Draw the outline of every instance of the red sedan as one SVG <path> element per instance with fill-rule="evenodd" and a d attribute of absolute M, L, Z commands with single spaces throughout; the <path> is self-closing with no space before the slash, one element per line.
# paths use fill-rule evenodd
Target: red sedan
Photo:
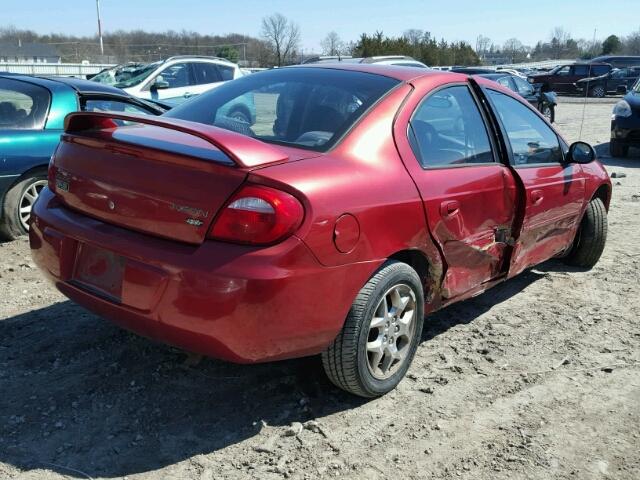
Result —
<path fill-rule="evenodd" d="M 451 303 L 472 297 L 536 264 L 558 256 L 574 266 L 593 267 L 604 248 L 611 183 L 589 144 L 570 145 L 522 98 L 488 80 L 455 74 L 379 65 L 315 65 L 271 70 L 230 82 L 180 106 L 159 118 L 107 113 L 77 113 L 67 116 L 64 136 L 50 163 L 48 184 L 33 210 L 30 237 L 33 258 L 61 292 L 76 302 L 130 330 L 191 350 L 234 362 L 260 362 L 321 353 L 326 373 L 335 385 L 365 398 L 381 395 L 395 387 L 407 371 L 421 337 L 424 315 Z M 250 124 L 224 115 L 227 105 L 241 101 L 255 107 L 256 120 Z"/>

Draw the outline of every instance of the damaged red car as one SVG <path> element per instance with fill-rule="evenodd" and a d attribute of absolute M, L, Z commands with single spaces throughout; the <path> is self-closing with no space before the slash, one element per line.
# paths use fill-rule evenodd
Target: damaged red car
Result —
<path fill-rule="evenodd" d="M 63 294 L 84 307 L 136 333 L 231 362 L 251 363 L 320 354 L 327 374 L 335 385 L 359 396 L 374 397 L 392 390 L 404 376 L 419 344 L 425 315 L 451 303 L 472 297 L 536 264 L 558 256 L 571 265 L 590 268 L 598 261 L 605 244 L 611 185 L 591 146 L 580 142 L 570 145 L 524 100 L 491 81 L 464 75 L 392 66 L 328 64 L 277 69 L 250 75 L 226 84 L 155 118 L 114 113 L 75 113 L 68 116 L 61 142 L 50 162 L 48 183 L 33 209 L 30 240 L 34 260 Z M 253 123 L 224 115 L 228 105 L 241 101 L 256 106 Z"/>

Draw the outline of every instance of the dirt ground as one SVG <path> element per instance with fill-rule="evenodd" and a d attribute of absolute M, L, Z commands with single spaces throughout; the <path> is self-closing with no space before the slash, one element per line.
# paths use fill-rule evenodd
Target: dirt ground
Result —
<path fill-rule="evenodd" d="M 353 479 L 633 479 L 640 478 L 640 331 L 637 314 L 640 310 L 640 150 L 630 159 L 609 158 L 607 145 L 610 114 L 614 99 L 587 104 L 582 138 L 594 144 L 610 172 L 627 176 L 615 179 L 608 244 L 600 263 L 591 271 L 575 271 L 553 260 L 481 295 L 428 317 L 421 345 L 408 376 L 394 393 L 368 402 L 345 394 L 328 384 L 317 358 L 241 367 L 206 358 L 198 363 L 183 352 L 128 333 L 70 303 L 44 281 L 30 259 L 26 240 L 0 245 L 0 479 L 116 478 L 145 479 L 307 479 L 339 477 Z M 583 106 L 574 99 L 558 106 L 557 124 L 571 142 L 579 137 Z"/>

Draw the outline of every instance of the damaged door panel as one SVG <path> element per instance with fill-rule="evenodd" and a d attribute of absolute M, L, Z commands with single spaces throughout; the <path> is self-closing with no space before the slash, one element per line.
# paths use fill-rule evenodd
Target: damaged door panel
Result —
<path fill-rule="evenodd" d="M 446 267 L 442 284 L 442 297 L 453 298 L 505 273 L 507 268 L 504 261 L 510 243 L 516 205 L 516 186 L 513 175 L 508 167 L 497 162 L 495 153 L 481 113 L 474 97 L 467 85 L 450 85 L 426 96 L 412 114 L 408 127 L 408 135 L 413 158 L 404 159 L 422 198 L 429 230 L 444 259 Z"/>

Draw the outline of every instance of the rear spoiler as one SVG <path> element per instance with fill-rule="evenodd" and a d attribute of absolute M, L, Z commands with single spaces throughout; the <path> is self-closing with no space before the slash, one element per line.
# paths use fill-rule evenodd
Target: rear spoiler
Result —
<path fill-rule="evenodd" d="M 74 134 L 91 131 L 114 128 L 118 126 L 111 120 L 118 120 L 159 127 L 181 132 L 202 139 L 231 158 L 239 167 L 254 167 L 287 160 L 288 156 L 278 149 L 261 141 L 235 132 L 212 126 L 184 120 L 176 119 L 162 118 L 137 114 L 123 114 L 115 112 L 75 112 L 67 115 L 64 124 L 65 133 Z"/>

